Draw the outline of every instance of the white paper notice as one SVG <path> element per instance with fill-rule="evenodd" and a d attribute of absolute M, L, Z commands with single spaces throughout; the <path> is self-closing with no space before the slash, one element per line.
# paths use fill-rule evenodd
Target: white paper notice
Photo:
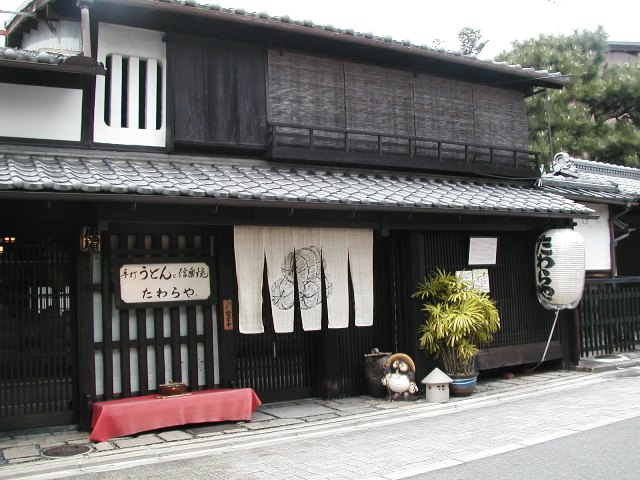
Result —
<path fill-rule="evenodd" d="M 497 238 L 483 237 L 470 237 L 469 258 L 468 265 L 496 265 L 497 247 Z"/>

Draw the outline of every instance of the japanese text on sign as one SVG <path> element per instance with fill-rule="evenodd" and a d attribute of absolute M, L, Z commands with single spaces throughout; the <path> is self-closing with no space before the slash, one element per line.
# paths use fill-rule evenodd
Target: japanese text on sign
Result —
<path fill-rule="evenodd" d="M 120 294 L 122 302 L 130 304 L 145 303 L 195 301 L 208 299 L 211 295 L 210 267 L 204 262 L 187 263 L 127 264 L 122 265 L 119 270 Z"/>
<path fill-rule="evenodd" d="M 224 330 L 226 331 L 233 330 L 232 303 L 230 299 L 225 299 L 223 300 Z"/>
<path fill-rule="evenodd" d="M 456 273 L 461 279 L 469 284 L 474 288 L 482 292 L 490 293 L 489 273 L 488 269 L 475 269 L 471 270 L 456 271 Z"/>

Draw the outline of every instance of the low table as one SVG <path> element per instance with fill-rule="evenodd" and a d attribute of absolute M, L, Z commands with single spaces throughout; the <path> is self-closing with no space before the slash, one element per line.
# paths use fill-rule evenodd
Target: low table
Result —
<path fill-rule="evenodd" d="M 253 413 L 262 403 L 254 391 L 248 387 L 238 389 L 221 389 L 198 391 L 183 395 L 162 397 L 156 394 L 94 403 L 92 411 L 92 431 L 89 439 L 96 442 L 106 441 L 115 437 L 124 436 L 144 431 L 174 426 L 198 423 L 228 421 L 250 421 Z"/>

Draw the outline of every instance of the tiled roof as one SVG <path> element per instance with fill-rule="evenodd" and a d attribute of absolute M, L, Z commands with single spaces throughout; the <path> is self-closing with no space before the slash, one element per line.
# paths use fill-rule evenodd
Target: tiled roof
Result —
<path fill-rule="evenodd" d="M 416 45 L 407 40 L 397 40 L 387 36 L 381 37 L 369 32 L 361 33 L 348 28 L 344 29 L 337 28 L 332 25 L 324 25 L 316 24 L 310 20 L 295 20 L 287 15 L 279 16 L 271 16 L 264 12 L 249 12 L 242 8 L 224 8 L 214 2 L 207 5 L 200 4 L 194 0 L 147 0 L 148 2 L 181 5 L 204 10 L 213 10 L 253 18 L 260 18 L 283 23 L 296 25 L 312 29 L 321 30 L 353 36 L 365 38 L 398 46 L 404 46 L 412 49 L 432 51 L 453 57 L 464 57 L 477 64 L 477 63 L 506 68 L 512 70 L 516 70 L 539 77 L 541 76 L 562 78 L 564 76 L 559 72 L 550 72 L 546 70 L 537 70 L 519 65 L 508 64 L 507 62 L 497 62 L 493 60 L 480 60 L 473 56 L 467 56 L 459 52 L 446 50 L 442 48 L 435 49 L 427 45 Z"/>
<path fill-rule="evenodd" d="M 619 190 L 624 193 L 633 195 L 640 196 L 640 169 L 586 160 L 578 159 L 575 158 L 570 161 L 576 166 L 576 170 L 580 173 L 581 177 L 589 181 L 608 181 L 616 185 Z"/>
<path fill-rule="evenodd" d="M 564 196 L 579 201 L 588 202 L 590 201 L 617 204 L 625 204 L 636 199 L 632 195 L 604 190 L 595 190 L 579 186 L 570 186 L 566 184 L 550 184 L 545 181 L 541 189 L 546 192 Z"/>
<path fill-rule="evenodd" d="M 561 159 L 563 163 L 555 172 L 542 175 L 541 184 L 544 190 L 550 192 L 581 199 L 589 199 L 617 203 L 638 202 L 640 195 L 640 169 L 587 160 L 572 158 L 565 154 Z"/>
<path fill-rule="evenodd" d="M 460 52 L 452 51 L 441 48 L 433 48 L 427 44 L 420 45 L 414 44 L 407 40 L 397 40 L 387 36 L 377 36 L 370 32 L 358 32 L 350 28 L 343 29 L 330 25 L 317 24 L 310 20 L 296 20 L 287 15 L 277 16 L 271 16 L 265 12 L 250 12 L 241 7 L 233 8 L 225 8 L 215 3 L 201 4 L 193 0 L 136 0 L 136 3 L 148 4 L 148 8 L 160 8 L 162 4 L 189 8 L 191 13 L 203 15 L 210 11 L 242 17 L 248 20 L 267 21 L 275 25 L 279 23 L 309 29 L 309 32 L 328 32 L 337 36 L 344 35 L 343 41 L 347 41 L 351 37 L 369 40 L 392 46 L 396 48 L 405 48 L 413 54 L 428 52 L 449 57 L 453 61 L 461 61 L 479 68 L 484 68 L 501 70 L 507 73 L 516 73 L 532 80 L 550 80 L 561 85 L 566 83 L 566 77 L 559 72 L 550 72 L 546 70 L 537 70 L 533 68 L 491 60 L 481 60 L 474 56 L 465 55 Z M 32 2 L 27 2 L 22 8 L 30 11 L 33 7 Z M 22 21 L 22 18 L 8 20 L 7 25 Z M 240 4 L 242 0 L 237 0 Z"/>
<path fill-rule="evenodd" d="M 485 182 L 475 179 L 461 179 L 397 173 L 275 164 L 264 160 L 234 159 L 203 156 L 188 156 L 168 154 L 119 152 L 5 146 L 0 148 L 0 193 L 5 197 L 7 192 L 72 192 L 88 194 L 92 200 L 101 201 L 117 195 L 166 197 L 168 203 L 178 198 L 204 199 L 221 204 L 313 208 L 381 210 L 398 209 L 425 210 L 449 213 L 560 217 L 590 217 L 593 211 L 571 200 L 516 183 Z"/>
<path fill-rule="evenodd" d="M 0 47 L 0 59 L 7 60 L 16 60 L 44 64 L 62 65 L 71 56 L 60 53 L 51 53 L 40 51 L 36 51 L 17 49 L 6 47 Z"/>
<path fill-rule="evenodd" d="M 104 74 L 106 71 L 103 65 L 98 63 L 94 59 L 80 55 L 70 55 L 57 52 L 36 51 L 32 50 L 17 49 L 6 47 L 0 47 L 0 65 L 9 65 L 20 68 L 31 68 L 63 71 L 71 73 L 96 74 Z"/>

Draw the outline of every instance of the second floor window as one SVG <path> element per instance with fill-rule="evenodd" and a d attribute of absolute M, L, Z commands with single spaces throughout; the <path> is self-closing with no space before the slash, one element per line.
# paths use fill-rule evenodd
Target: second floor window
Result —
<path fill-rule="evenodd" d="M 163 147 L 166 141 L 166 51 L 161 32 L 108 24 L 100 24 L 98 35 L 98 61 L 103 62 L 107 70 L 107 75 L 96 79 L 95 113 L 94 120 L 94 141 L 98 143 Z"/>
<path fill-rule="evenodd" d="M 104 109 L 104 123 L 111 127 L 146 129 L 160 129 L 162 125 L 163 102 L 162 95 L 162 68 L 156 59 L 151 59 L 110 54 L 106 56 L 107 77 L 105 84 Z"/>

